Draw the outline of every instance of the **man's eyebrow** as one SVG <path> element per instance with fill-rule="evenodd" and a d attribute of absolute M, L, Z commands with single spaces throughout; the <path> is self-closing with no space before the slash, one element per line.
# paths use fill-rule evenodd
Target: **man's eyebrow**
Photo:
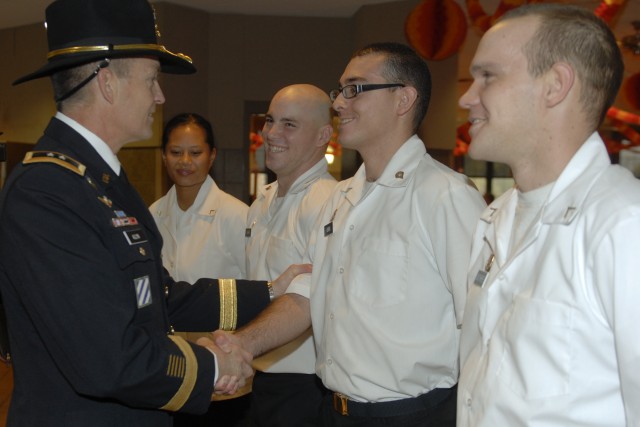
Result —
<path fill-rule="evenodd" d="M 362 77 L 351 77 L 345 80 L 345 86 L 351 84 L 361 83 L 367 80 Z"/>
<path fill-rule="evenodd" d="M 491 71 L 496 69 L 497 65 L 493 63 L 489 62 L 480 62 L 482 63 L 478 63 L 471 65 L 470 70 L 471 73 L 477 73 L 484 70 L 488 70 Z"/>

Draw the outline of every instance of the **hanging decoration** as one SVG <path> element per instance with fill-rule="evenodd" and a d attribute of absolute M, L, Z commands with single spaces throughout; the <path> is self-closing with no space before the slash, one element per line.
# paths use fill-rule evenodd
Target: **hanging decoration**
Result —
<path fill-rule="evenodd" d="M 619 10 L 626 0 L 603 0 L 594 12 L 598 16 L 610 25 L 612 18 L 617 14 Z"/>
<path fill-rule="evenodd" d="M 640 145 L 640 133 L 630 125 L 640 125 L 640 116 L 619 109 L 615 107 L 611 107 L 607 113 L 607 117 L 614 128 L 625 137 L 626 141 L 615 141 L 609 139 L 605 141 L 609 153 L 614 154 L 619 153 L 620 150 L 626 149 L 632 146 Z M 612 20 L 624 4 L 626 0 L 603 0 L 594 12 L 598 16 L 610 25 Z M 625 81 L 624 86 L 624 93 L 632 106 L 636 108 L 640 109 L 640 102 L 638 93 L 640 85 L 640 76 L 636 74 Z"/>
<path fill-rule="evenodd" d="M 423 0 L 408 16 L 405 23 L 405 36 L 409 43 L 419 55 L 428 60 L 443 60 L 458 52 L 466 37 L 467 31 L 467 21 L 463 9 L 453 0 Z"/>
<path fill-rule="evenodd" d="M 489 29 L 495 22 L 499 18 L 508 11 L 524 4 L 528 2 L 525 0 L 501 0 L 495 11 L 492 15 L 488 15 L 485 11 L 479 0 L 466 0 L 467 9 L 471 23 L 483 33 Z M 533 1 L 529 1 L 529 3 L 537 2 L 538 0 Z"/>
<path fill-rule="evenodd" d="M 605 140 L 608 152 L 612 154 L 615 154 L 624 149 L 628 149 L 632 146 L 640 146 L 640 133 L 633 126 L 640 126 L 640 115 L 633 114 L 619 109 L 615 107 L 611 107 L 607 113 L 607 117 L 614 128 L 625 137 L 626 141 L 617 141 L 609 139 Z"/>

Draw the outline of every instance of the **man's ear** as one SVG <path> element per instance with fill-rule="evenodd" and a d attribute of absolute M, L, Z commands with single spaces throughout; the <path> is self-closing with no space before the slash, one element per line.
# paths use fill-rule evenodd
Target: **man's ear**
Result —
<path fill-rule="evenodd" d="M 118 80 L 115 74 L 108 68 L 102 68 L 98 73 L 97 78 L 98 86 L 101 94 L 104 100 L 111 104 L 114 103 L 117 92 L 118 85 Z"/>
<path fill-rule="evenodd" d="M 333 126 L 329 124 L 327 124 L 320 128 L 318 140 L 317 139 L 316 146 L 319 147 L 328 144 L 333 134 Z"/>
<path fill-rule="evenodd" d="M 399 94 L 398 113 L 399 115 L 403 115 L 410 111 L 412 107 L 415 103 L 417 99 L 418 95 L 417 90 L 413 87 L 408 86 L 397 89 Z"/>
<path fill-rule="evenodd" d="M 547 107 L 551 108 L 562 102 L 567 96 L 575 85 L 575 72 L 572 66 L 565 62 L 556 62 L 546 74 L 545 98 Z"/>

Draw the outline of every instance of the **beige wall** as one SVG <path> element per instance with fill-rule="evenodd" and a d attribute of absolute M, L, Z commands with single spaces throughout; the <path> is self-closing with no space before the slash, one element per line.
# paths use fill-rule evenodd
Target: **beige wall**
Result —
<path fill-rule="evenodd" d="M 185 111 L 197 112 L 211 120 L 221 155 L 214 166 L 216 178 L 222 187 L 244 200 L 248 198 L 248 169 L 248 146 L 246 122 L 247 114 L 260 111 L 246 111 L 245 106 L 267 102 L 280 87 L 295 83 L 312 83 L 327 91 L 335 87 L 352 51 L 372 41 L 404 41 L 404 19 L 419 1 L 413 0 L 365 6 L 353 18 L 307 18 L 209 14 L 167 3 L 155 3 L 159 28 L 162 34 L 161 43 L 174 52 L 182 52 L 192 57 L 199 73 L 187 76 L 163 75 L 161 82 L 167 101 L 156 115 L 156 131 L 152 140 L 130 145 L 121 152 L 120 157 L 130 177 L 148 203 L 161 196 L 168 186 L 157 148 L 159 144 L 162 123 L 175 114 Z M 7 141 L 35 143 L 55 109 L 48 78 L 13 87 L 9 84 L 16 78 L 34 70 L 44 63 L 47 51 L 45 30 L 40 23 L 28 26 L 0 31 L 0 51 L 5 52 L 0 69 L 0 130 L 5 133 L 0 138 Z M 428 147 L 451 150 L 455 143 L 456 88 L 457 58 L 430 63 L 435 85 L 429 112 L 421 133 Z M 354 172 L 355 155 L 345 150 L 346 171 Z"/>

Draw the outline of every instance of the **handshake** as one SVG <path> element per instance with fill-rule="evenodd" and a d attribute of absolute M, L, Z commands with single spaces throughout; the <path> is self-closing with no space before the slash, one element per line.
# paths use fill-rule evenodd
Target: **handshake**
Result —
<path fill-rule="evenodd" d="M 211 339 L 202 337 L 197 340 L 197 344 L 207 348 L 215 354 L 217 360 L 218 378 L 215 384 L 212 396 L 216 394 L 219 395 L 231 395 L 236 393 L 240 388 L 246 384 L 247 379 L 253 375 L 253 369 L 251 365 L 253 359 L 253 355 L 242 348 L 238 340 L 231 333 L 227 333 L 223 331 L 215 331 L 214 336 L 215 343 Z"/>
<path fill-rule="evenodd" d="M 294 338 L 311 324 L 307 298 L 294 296 L 294 300 L 300 298 L 304 301 L 303 305 L 307 324 L 299 331 L 293 332 L 290 337 L 282 336 L 279 331 L 274 331 L 270 322 L 264 320 L 265 316 L 260 315 L 241 330 L 239 334 L 218 330 L 213 333 L 213 340 L 204 337 L 197 340 L 197 344 L 205 347 L 215 354 L 217 361 L 218 377 L 212 395 L 231 395 L 236 393 L 238 389 L 246 384 L 247 379 L 253 375 L 252 361 L 254 357 L 263 353 Z M 312 266 L 308 264 L 293 264 L 271 284 L 276 297 L 284 294 L 290 283 L 297 275 L 311 272 Z M 280 313 L 287 316 L 289 306 L 285 304 Z M 275 332 L 274 334 L 266 333 L 268 331 Z M 269 311 L 268 308 L 262 315 Z M 267 337 L 264 335 L 276 335 Z"/>

